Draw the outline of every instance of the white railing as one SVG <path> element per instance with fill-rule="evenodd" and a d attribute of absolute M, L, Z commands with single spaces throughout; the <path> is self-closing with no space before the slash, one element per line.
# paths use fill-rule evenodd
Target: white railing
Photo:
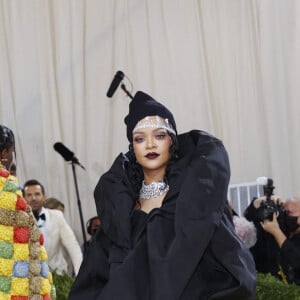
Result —
<path fill-rule="evenodd" d="M 259 185 L 255 182 L 245 182 L 247 183 L 234 184 L 230 184 L 228 190 L 228 199 L 231 203 L 232 206 L 236 213 L 237 213 L 241 216 L 242 216 L 245 210 L 250 203 L 254 197 L 259 197 L 263 195 L 263 190 L 261 185 Z"/>

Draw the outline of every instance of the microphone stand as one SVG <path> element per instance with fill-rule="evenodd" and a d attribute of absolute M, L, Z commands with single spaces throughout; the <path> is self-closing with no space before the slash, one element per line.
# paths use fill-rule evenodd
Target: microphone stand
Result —
<path fill-rule="evenodd" d="M 80 218 L 81 225 L 83 237 L 83 252 L 85 255 L 86 251 L 87 245 L 87 240 L 84 225 L 82 210 L 78 187 L 76 174 L 75 169 L 75 164 L 72 160 L 71 165 L 72 163 L 72 168 L 74 180 L 76 193 L 78 206 Z"/>
<path fill-rule="evenodd" d="M 132 99 L 133 99 L 133 97 L 127 89 L 125 85 L 126 84 L 121 84 L 121 88 L 127 95 L 128 96 Z"/>

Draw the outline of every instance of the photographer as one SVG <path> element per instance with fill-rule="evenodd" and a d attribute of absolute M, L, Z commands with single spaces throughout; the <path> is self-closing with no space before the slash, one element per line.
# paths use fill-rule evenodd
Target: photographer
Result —
<path fill-rule="evenodd" d="M 250 249 L 254 257 L 257 271 L 263 273 L 270 273 L 286 282 L 300 284 L 300 230 L 299 226 L 300 222 L 300 199 L 296 198 L 291 198 L 283 202 L 278 196 L 268 195 L 260 198 L 254 199 L 245 212 L 245 217 L 249 220 L 253 221 L 257 229 L 257 243 Z"/>

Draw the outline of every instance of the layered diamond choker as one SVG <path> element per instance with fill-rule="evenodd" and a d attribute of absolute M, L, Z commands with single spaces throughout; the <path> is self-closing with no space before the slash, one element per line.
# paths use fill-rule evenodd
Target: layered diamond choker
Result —
<path fill-rule="evenodd" d="M 143 180 L 142 184 L 142 188 L 141 186 L 139 197 L 140 195 L 140 199 L 148 200 L 152 198 L 158 197 L 160 196 L 169 190 L 169 186 L 166 182 L 162 181 L 157 182 L 153 182 L 148 185 L 147 186 Z"/>

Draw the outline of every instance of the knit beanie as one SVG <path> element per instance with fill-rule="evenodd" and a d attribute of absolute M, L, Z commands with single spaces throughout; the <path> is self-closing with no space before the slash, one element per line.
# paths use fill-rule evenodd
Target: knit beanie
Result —
<path fill-rule="evenodd" d="M 138 91 L 129 105 L 129 114 L 125 117 L 124 121 L 127 126 L 127 137 L 130 143 L 132 142 L 133 136 L 133 131 L 137 123 L 141 120 L 148 116 L 158 116 L 163 118 L 177 134 L 175 120 L 172 114 L 165 106 L 158 102 L 150 96 L 142 91 Z"/>

